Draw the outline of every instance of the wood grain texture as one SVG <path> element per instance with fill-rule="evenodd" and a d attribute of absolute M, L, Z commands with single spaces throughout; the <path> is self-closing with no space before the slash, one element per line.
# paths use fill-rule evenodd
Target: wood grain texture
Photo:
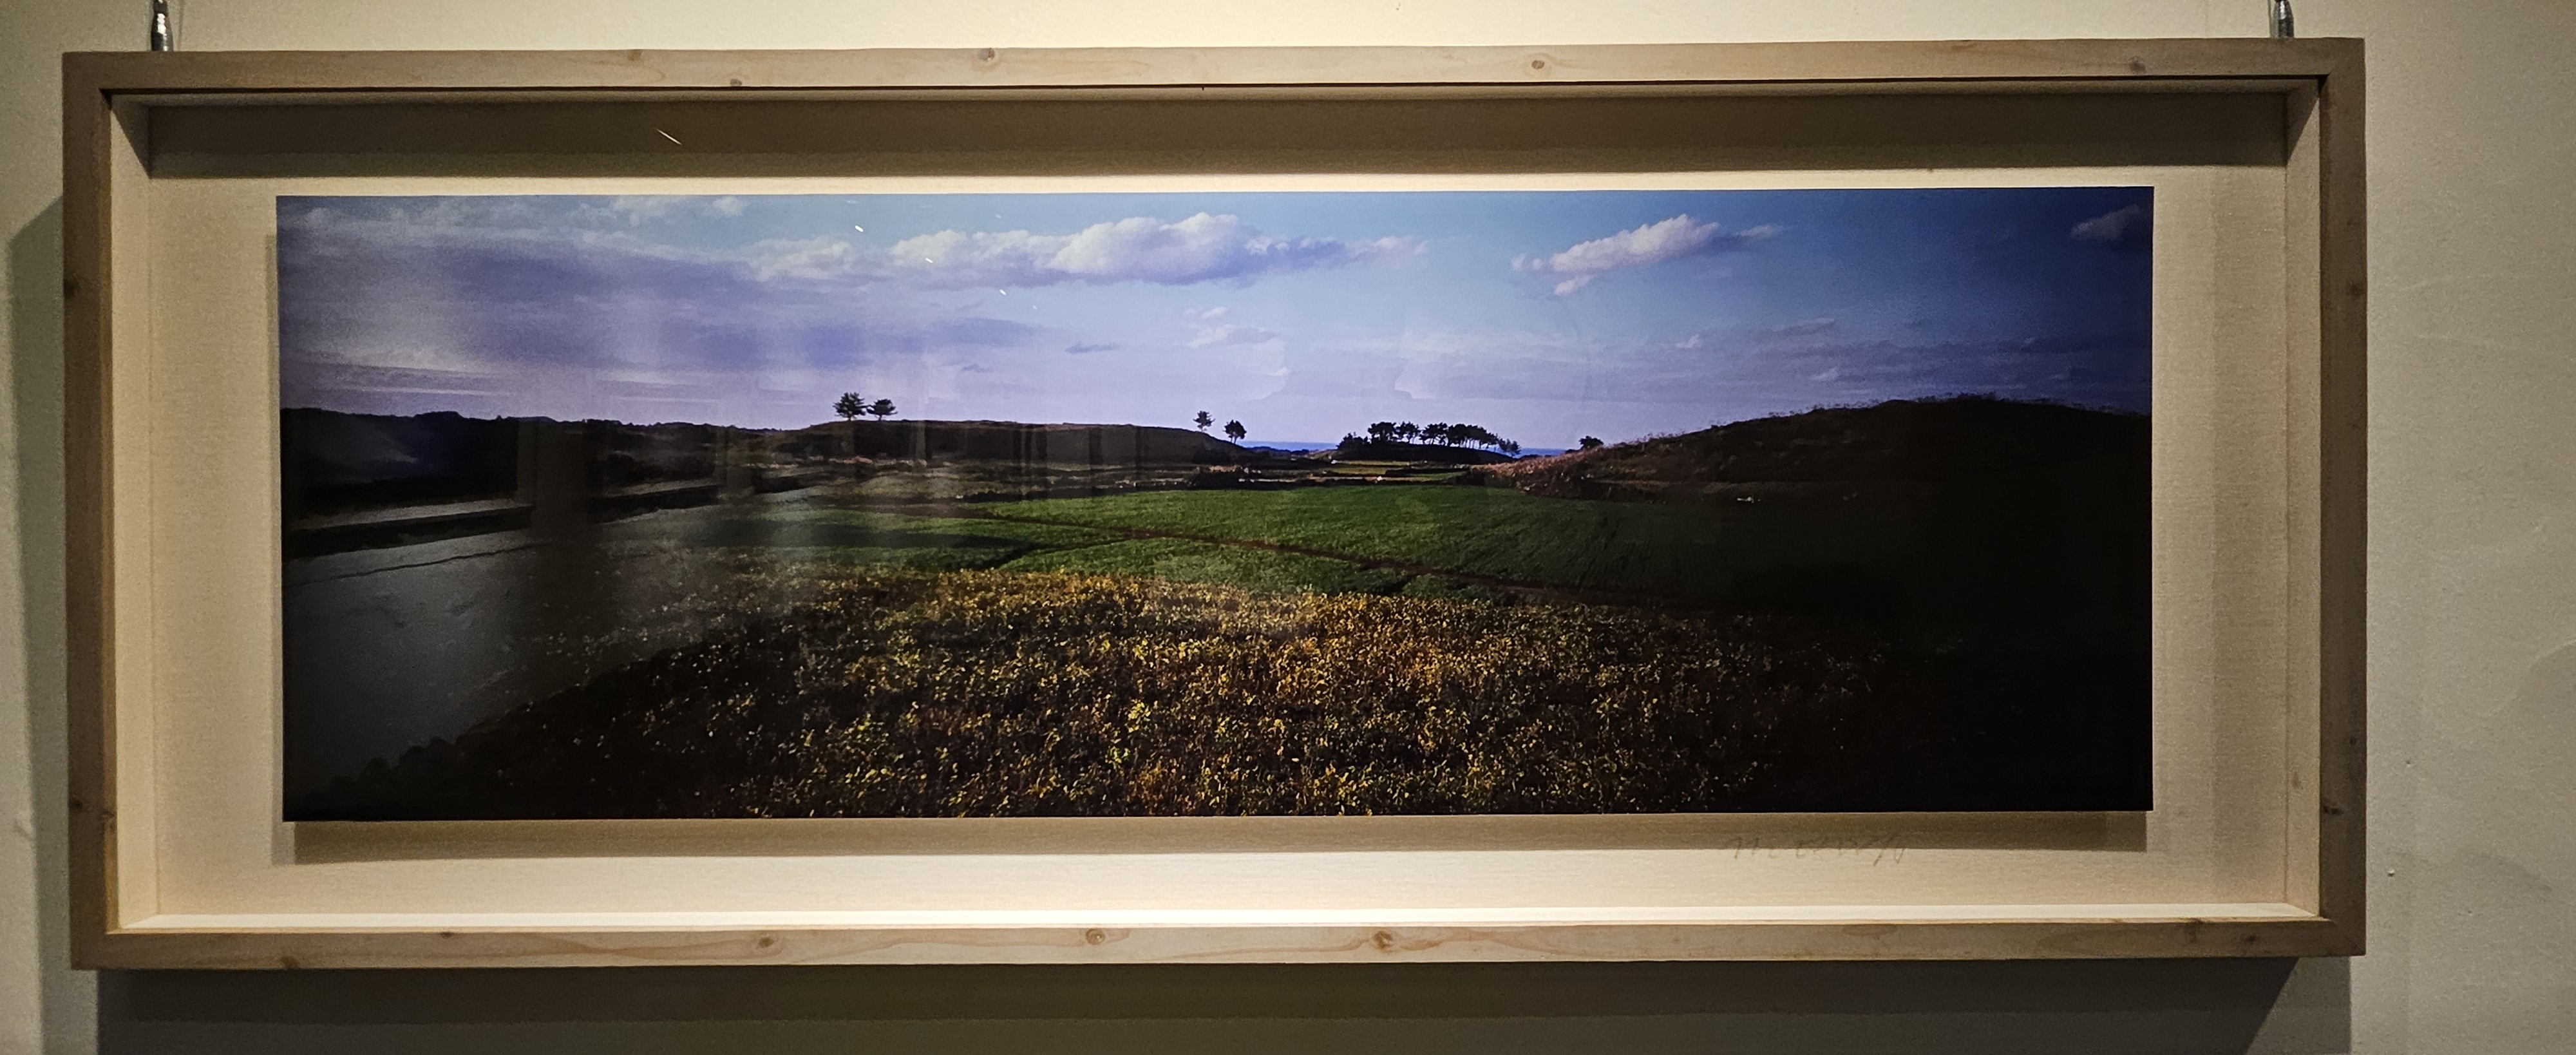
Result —
<path fill-rule="evenodd" d="M 1862 959 L 1942 960 L 2137 957 L 2287 957 L 2343 954 L 2346 946 L 2333 924 L 2313 919 L 2208 917 L 2202 918 L 1851 921 L 1827 923 L 1565 924 L 1505 926 L 1023 926 L 704 930 L 315 930 L 126 932 L 108 936 L 98 955 L 120 967 L 210 969 L 489 966 L 763 965 L 979 963 L 1349 963 L 1461 961 L 1841 960 Z"/>
<path fill-rule="evenodd" d="M 850 51 L 276 52 L 78 53 L 70 57 L 110 91 L 267 91 L 376 92 L 390 90 L 501 91 L 551 89 L 766 89 L 1279 85 L 1881 82 L 2006 80 L 2062 83 L 2084 79 L 2322 77 L 2346 61 L 2348 42 L 2322 38 L 2284 41 L 2182 38 L 2153 40 L 1926 41 L 1426 48 L 1410 47 L 1173 49 L 875 49 Z"/>
<path fill-rule="evenodd" d="M 2288 597 L 2283 727 L 2284 795 L 2282 819 L 2289 837 L 2284 840 L 2284 894 L 2311 911 L 2317 910 L 2319 757 L 2322 746 L 2323 622 L 2318 606 L 2324 558 L 2317 544 L 2324 510 L 2321 472 L 2314 444 L 2285 444 L 2290 492 L 2285 507 L 2291 545 L 2288 561 L 2300 585 Z M 2323 316 L 2318 253 L 2285 253 L 2284 318 L 2289 436 L 2321 435 L 2323 346 L 2320 325 Z M 2284 245 L 2322 245 L 2318 102 L 2316 89 L 2309 85 L 2285 97 L 2285 128 L 2291 147 L 2285 166 Z"/>
<path fill-rule="evenodd" d="M 2367 259 L 2365 182 L 2363 48 L 2355 39 L 2328 53 L 2335 61 L 2317 81 L 2319 136 L 2319 430 L 2315 446 L 2319 472 L 2319 723 L 2317 912 L 2343 929 L 2353 955 L 2362 952 L 2365 919 L 2367 559 Z"/>
<path fill-rule="evenodd" d="M 896 50 L 854 52 L 278 53 L 78 54 L 65 56 L 66 427 L 74 958 L 83 967 L 341 967 L 766 963 L 1165 962 L 1363 962 L 1411 960 L 1920 959 L 2341 955 L 2361 951 L 2364 230 L 2362 226 L 2360 46 L 2357 41 L 2161 40 L 1698 45 L 1519 48 Z M 1789 89 L 1905 96 L 1932 93 L 2049 96 L 2139 87 L 2317 94 L 2315 244 L 2288 247 L 2315 258 L 2316 429 L 2290 439 L 2315 464 L 2315 759 L 2284 808 L 2314 810 L 2313 872 L 2313 889 L 2284 891 L 2289 904 L 2066 915 L 2063 906 L 2000 907 L 1951 919 L 1921 912 L 1817 909 L 1831 918 L 1598 922 L 1575 906 L 1554 922 L 1448 920 L 1316 925 L 1217 920 L 1147 926 L 990 924 L 798 927 L 583 926 L 579 914 L 500 927 L 237 920 L 203 928 L 118 899 L 120 869 L 160 869 L 151 840 L 117 838 L 119 794 L 149 794 L 148 761 L 120 754 L 119 709 L 148 722 L 154 699 L 118 693 L 116 633 L 154 614 L 117 610 L 116 449 L 116 404 L 118 345 L 144 339 L 113 327 L 120 142 L 112 102 L 196 107 L 329 101 L 438 108 L 483 105 L 514 93 L 608 108 L 838 91 L 909 94 L 926 102 L 1042 96 L 1065 101 L 1205 86 L 1360 98 L 1503 90 L 1502 99 L 1762 95 Z"/>
<path fill-rule="evenodd" d="M 101 936 L 116 925 L 118 862 L 113 851 L 117 745 L 109 734 L 116 708 L 110 643 L 112 571 L 110 449 L 110 289 L 108 260 L 111 115 L 98 64 L 66 57 L 63 70 L 65 393 L 66 675 L 70 942 L 75 963 L 99 959 Z"/>

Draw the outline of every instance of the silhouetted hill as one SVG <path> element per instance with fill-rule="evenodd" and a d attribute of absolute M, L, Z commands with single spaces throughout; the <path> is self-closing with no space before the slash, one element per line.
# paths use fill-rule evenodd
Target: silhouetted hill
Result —
<path fill-rule="evenodd" d="M 1034 424 L 999 421 L 897 421 L 827 422 L 778 435 L 776 450 L 789 456 L 1001 461 L 1033 465 L 1078 466 L 1231 464 L 1247 453 L 1241 446 L 1189 429 L 1119 424 Z"/>
<path fill-rule="evenodd" d="M 544 418 L 471 418 L 447 411 L 405 416 L 360 414 L 310 408 L 286 408 L 281 411 L 282 468 L 288 517 L 346 509 L 490 497 L 518 492 L 531 482 L 532 459 L 547 459 L 546 477 L 564 486 L 609 488 L 704 478 L 714 472 L 719 444 L 761 436 L 760 431 L 688 423 L 634 424 L 606 420 L 560 421 Z"/>
<path fill-rule="evenodd" d="M 1234 444 L 1188 429 L 1108 424 L 1031 424 L 991 421 L 839 421 L 785 431 L 679 423 L 637 424 L 614 421 L 560 421 L 544 418 L 470 418 L 448 411 L 405 416 L 360 414 L 310 408 L 286 408 L 281 411 L 282 457 L 289 517 L 332 510 L 507 495 L 524 487 L 529 456 L 560 454 L 562 476 L 587 488 L 618 487 L 708 477 L 720 460 L 748 461 L 848 458 L 999 461 L 1034 466 L 1079 467 L 1233 464 L 1256 456 Z"/>
<path fill-rule="evenodd" d="M 1795 612 L 1884 635 L 1907 660 L 1951 685 L 1963 726 L 1986 729 L 1951 746 L 1961 773 L 2000 774 L 1995 785 L 2093 789 L 2067 801 L 2143 801 L 2148 771 L 2151 560 L 2149 421 L 2142 415 L 1973 397 L 1893 401 L 1865 407 L 1821 409 L 1482 469 L 1489 481 L 1553 497 L 1708 503 L 1722 514 L 1719 555 L 1731 577 L 1730 602 L 1750 609 Z"/>
<path fill-rule="evenodd" d="M 1725 497 L 1736 494 L 1789 493 L 1815 489 L 1761 485 L 1897 483 L 1985 488 L 2085 479 L 2143 482 L 2147 466 L 2148 420 L 2143 415 L 1980 397 L 1890 401 L 1866 407 L 1830 408 L 1732 423 L 1694 432 L 1515 462 L 1487 471 L 1525 492 L 1562 497 L 1627 498 Z"/>
<path fill-rule="evenodd" d="M 1511 462 L 1512 457 L 1499 453 L 1471 447 L 1397 442 L 1382 442 L 1362 440 L 1346 440 L 1331 455 L 1338 461 L 1396 461 L 1467 465 L 1485 465 Z"/>

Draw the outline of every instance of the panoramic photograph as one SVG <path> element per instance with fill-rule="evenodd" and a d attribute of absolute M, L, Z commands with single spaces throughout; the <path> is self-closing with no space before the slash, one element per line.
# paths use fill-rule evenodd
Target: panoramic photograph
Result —
<path fill-rule="evenodd" d="M 276 199 L 286 821 L 675 818 L 1579 814 L 1912 811 L 2146 811 L 2151 803 L 2149 486 L 2153 190 L 2089 186 L 1931 189 L 1126 192 L 616 196 L 292 196 Z"/>

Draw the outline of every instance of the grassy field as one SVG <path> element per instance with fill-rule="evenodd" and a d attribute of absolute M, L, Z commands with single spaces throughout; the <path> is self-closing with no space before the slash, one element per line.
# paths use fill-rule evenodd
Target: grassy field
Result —
<path fill-rule="evenodd" d="M 823 494 L 721 521 L 694 544 L 835 564 L 927 570 L 1088 571 L 1277 591 L 1348 592 L 1497 599 L 1496 584 L 1672 597 L 1711 587 L 1725 568 L 1718 550 L 1719 513 L 1630 504 L 1532 498 L 1505 490 L 1437 485 L 1387 485 L 1260 491 L 1170 491 L 1097 498 L 961 505 L 925 513 L 870 502 L 866 496 Z"/>
<path fill-rule="evenodd" d="M 299 818 L 402 818 L 1530 813 L 1881 807 L 1903 802 L 1941 753 L 1940 736 L 1921 728 L 1921 691 L 1872 647 L 1761 616 L 1692 616 L 1583 605 L 1498 606 L 1466 599 L 1287 593 L 1105 574 L 919 571 L 781 564 L 762 571 L 799 603 L 630 665 L 369 770 L 296 807 Z"/>
<path fill-rule="evenodd" d="M 1744 582 L 1771 569 L 1900 559 L 1906 510 L 1898 503 L 1664 504 L 1539 497 L 1504 488 L 1437 484 L 1375 484 L 1267 490 L 1174 490 L 1085 498 L 925 505 L 889 502 L 857 489 L 827 490 L 732 516 L 686 542 L 805 561 L 927 570 L 1093 571 L 1275 591 L 1356 592 L 1496 600 L 1516 594 L 1554 600 L 1709 606 L 1730 603 Z"/>
<path fill-rule="evenodd" d="M 995 517 L 1267 545 L 1544 586 L 1640 594 L 1693 593 L 1726 569 L 1724 517 L 1713 509 L 1536 498 L 1505 489 L 1422 485 L 1325 487 L 1272 491 L 1181 491 L 998 504 L 985 511 Z"/>
<path fill-rule="evenodd" d="M 774 555 L 781 559 L 929 570 L 989 569 L 1034 552 L 1086 547 L 1118 541 L 1125 536 L 1083 527 L 899 512 L 886 509 L 812 502 L 796 502 L 718 521 L 712 530 L 688 539 L 692 544 Z"/>

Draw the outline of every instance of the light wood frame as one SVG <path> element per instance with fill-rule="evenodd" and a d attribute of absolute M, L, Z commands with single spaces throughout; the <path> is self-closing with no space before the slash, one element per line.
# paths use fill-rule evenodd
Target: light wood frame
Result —
<path fill-rule="evenodd" d="M 2364 251 L 2362 45 L 2356 40 L 2189 40 L 1459 48 L 679 52 L 89 53 L 64 56 L 69 716 L 73 960 L 83 968 L 881 962 L 1391 961 L 1437 959 L 1783 959 L 2353 955 L 2363 950 Z M 2279 99 L 2287 196 L 2288 542 L 2293 587 L 2279 615 L 2293 631 L 2278 709 L 2292 732 L 2285 775 L 2288 853 L 2277 904 L 1970 906 L 1904 912 L 1825 906 L 1706 912 L 1458 911 L 1425 914 L 1064 912 L 768 919 L 519 917 L 466 926 L 290 916 L 157 926 L 151 875 L 176 865 L 157 856 L 146 732 L 189 698 L 130 684 L 153 612 L 138 582 L 177 571 L 117 559 L 136 545 L 118 501 L 150 485 L 149 465 L 118 454 L 143 409 L 121 409 L 120 355 L 145 341 L 119 305 L 144 262 L 120 206 L 153 180 L 151 133 L 160 108 L 395 103 L 431 110 L 508 99 L 613 106 L 656 101 L 1042 98 L 1081 101 L 1152 91 L 1180 100 L 1232 91 L 1273 99 L 1483 97 L 1995 96 L 2105 100 L 2132 94 L 2250 93 Z M 1227 838 L 1312 850 L 1315 830 L 1253 826 Z M 310 149 L 322 129 L 236 151 Z M 644 843 L 588 853 L 650 853 Z"/>

